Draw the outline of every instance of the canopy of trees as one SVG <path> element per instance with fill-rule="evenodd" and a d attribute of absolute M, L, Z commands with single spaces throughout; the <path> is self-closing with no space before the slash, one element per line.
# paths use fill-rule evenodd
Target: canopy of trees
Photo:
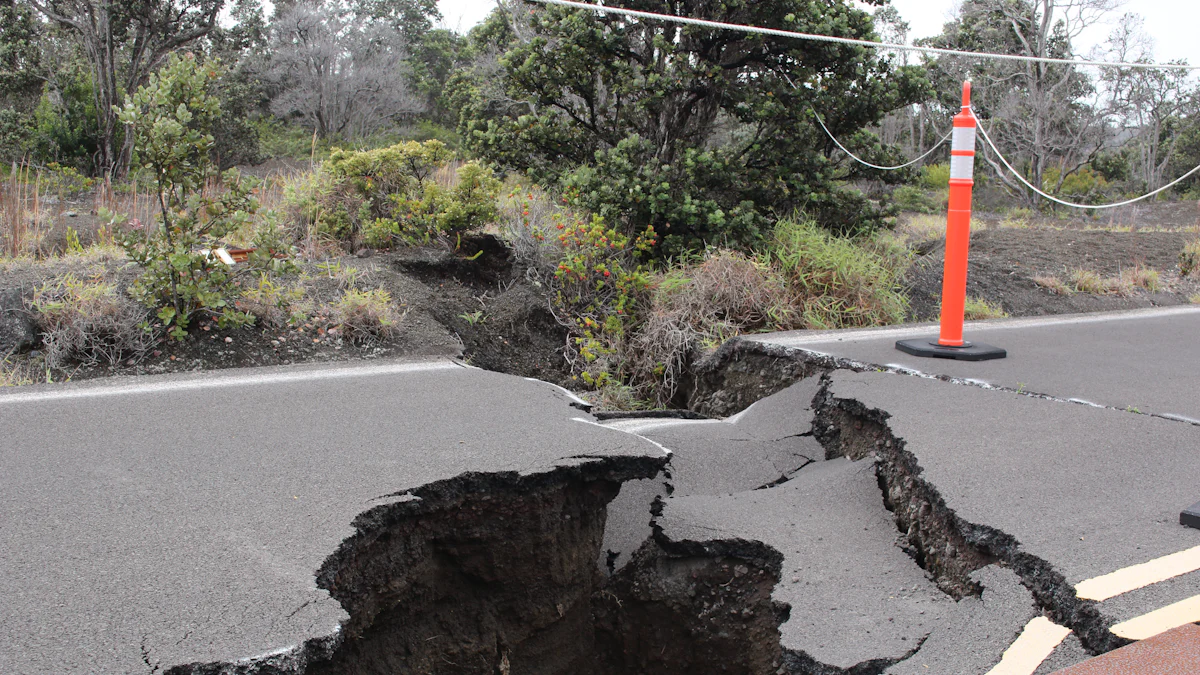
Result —
<path fill-rule="evenodd" d="M 831 164 L 832 143 L 815 125 L 813 111 L 830 120 L 836 132 L 849 138 L 893 110 L 915 103 L 928 95 L 920 70 L 900 67 L 862 48 L 779 39 L 558 8 L 534 9 L 516 2 L 506 4 L 492 20 L 507 25 L 484 30 L 483 46 L 500 55 L 497 69 L 482 68 L 475 78 L 459 80 L 456 95 L 462 106 L 462 132 L 470 148 L 506 168 L 529 171 L 538 181 L 562 184 L 582 205 L 620 220 L 631 233 L 652 225 L 662 236 L 664 254 L 677 254 L 723 240 L 742 246 L 755 240 L 768 222 L 804 207 L 847 230 L 865 225 L 877 216 L 863 199 L 833 184 L 848 177 Z M 811 3 L 798 0 L 702 1 L 687 3 L 687 12 L 713 20 L 874 39 L 871 16 L 850 2 Z M 645 0 L 626 4 L 643 11 L 672 12 L 679 3 Z"/>
<path fill-rule="evenodd" d="M 569 201 L 606 217 L 629 235 L 655 228 L 659 255 L 673 256 L 710 245 L 750 246 L 778 219 L 801 210 L 834 231 L 855 232 L 885 223 L 890 212 L 883 183 L 907 180 L 912 173 L 881 174 L 848 161 L 816 124 L 817 115 L 855 152 L 882 163 L 900 162 L 922 153 L 945 132 L 963 78 L 975 81 L 976 106 L 1005 153 L 1033 183 L 1053 192 L 1078 195 L 1105 181 L 1130 192 L 1156 188 L 1200 162 L 1200 97 L 1195 79 L 1183 72 L 1018 63 L 959 57 L 931 57 L 647 21 L 515 0 L 502 0 L 487 21 L 463 35 L 441 27 L 435 0 L 206 0 L 0 0 L 0 160 L 67 165 L 90 175 L 123 178 L 139 149 L 114 111 L 174 54 L 190 53 L 220 74 L 213 86 L 224 114 L 214 122 L 213 156 L 223 167 L 261 161 L 264 134 L 295 146 L 378 146 L 404 138 L 439 138 L 466 155 L 561 191 Z M 1104 19 L 1116 26 L 1106 48 L 1087 56 L 1115 61 L 1152 61 L 1153 44 L 1136 15 L 1117 16 L 1115 0 L 964 0 L 940 34 L 923 42 L 931 46 L 1060 58 L 1077 57 L 1081 32 Z M 910 29 L 888 0 L 619 0 L 629 8 L 806 32 L 905 42 Z M 1044 205 L 984 152 L 981 166 L 991 179 L 1029 206 Z"/>

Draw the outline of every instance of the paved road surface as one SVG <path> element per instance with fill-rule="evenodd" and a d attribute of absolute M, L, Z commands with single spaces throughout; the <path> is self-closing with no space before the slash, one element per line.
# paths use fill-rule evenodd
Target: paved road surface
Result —
<path fill-rule="evenodd" d="M 1200 421 L 1200 306 L 1091 315 L 967 323 L 965 338 L 1002 347 L 1010 352 L 1007 359 L 976 363 L 914 357 L 893 348 L 896 340 L 937 336 L 937 326 L 927 326 L 865 331 L 800 332 L 768 334 L 752 337 L 754 341 L 790 347 L 870 364 L 896 366 L 926 373 L 977 380 L 1006 388 L 1067 399 L 1077 399 L 1120 409 L 1133 408 L 1145 413 L 1180 416 Z"/>
<path fill-rule="evenodd" d="M 315 585 L 314 572 L 350 533 L 355 516 L 403 491 L 468 472 L 540 472 L 584 458 L 664 456 L 654 444 L 575 419 L 585 416 L 565 392 L 549 385 L 439 361 L 328 368 L 227 371 L 210 376 L 146 378 L 123 384 L 89 383 L 77 386 L 23 389 L 0 393 L 0 481 L 0 674 L 149 672 L 148 662 L 163 666 L 251 657 L 333 633 L 346 616 L 340 605 Z"/>

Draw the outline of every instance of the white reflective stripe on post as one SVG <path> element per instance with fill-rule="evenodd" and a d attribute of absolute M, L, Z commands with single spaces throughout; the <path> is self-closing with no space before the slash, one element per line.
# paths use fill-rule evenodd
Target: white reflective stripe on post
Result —
<path fill-rule="evenodd" d="M 953 131 L 952 150 L 957 151 L 974 151 L 976 146 L 976 127 L 954 127 Z"/>
<path fill-rule="evenodd" d="M 951 179 L 956 179 L 973 180 L 973 168 L 975 159 L 973 155 L 951 155 L 950 174 Z"/>

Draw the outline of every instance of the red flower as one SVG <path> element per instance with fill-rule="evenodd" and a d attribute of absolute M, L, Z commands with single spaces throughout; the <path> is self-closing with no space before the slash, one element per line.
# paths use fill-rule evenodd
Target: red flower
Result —
<path fill-rule="evenodd" d="M 606 270 L 603 274 L 604 274 L 605 277 L 609 277 L 611 276 L 610 272 Z"/>

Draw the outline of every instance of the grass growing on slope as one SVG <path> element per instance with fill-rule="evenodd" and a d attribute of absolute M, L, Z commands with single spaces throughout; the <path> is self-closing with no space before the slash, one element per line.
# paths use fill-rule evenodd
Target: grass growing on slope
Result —
<path fill-rule="evenodd" d="M 762 257 L 764 261 L 783 275 L 792 297 L 792 303 L 810 329 L 828 329 L 887 325 L 903 321 L 908 310 L 908 300 L 899 288 L 905 270 L 887 257 L 865 247 L 858 241 L 832 235 L 811 221 L 786 220 L 779 223 Z"/>

